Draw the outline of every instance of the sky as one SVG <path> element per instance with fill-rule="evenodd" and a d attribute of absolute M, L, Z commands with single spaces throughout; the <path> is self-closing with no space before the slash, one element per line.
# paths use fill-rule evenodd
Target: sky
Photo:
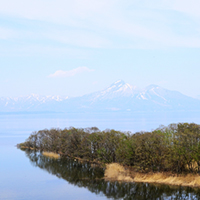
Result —
<path fill-rule="evenodd" d="M 79 96 L 103 89 L 120 79 L 139 88 L 143 88 L 151 84 L 155 84 L 170 90 L 175 90 L 189 96 L 195 97 L 200 94 L 200 0 L 100 0 L 16 0 L 1 1 L 0 12 L 0 97 L 13 97 L 34 94 L 46 95 Z"/>

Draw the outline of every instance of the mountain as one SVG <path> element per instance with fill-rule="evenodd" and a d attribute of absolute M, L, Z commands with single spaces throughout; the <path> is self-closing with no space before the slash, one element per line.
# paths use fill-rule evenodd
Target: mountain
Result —
<path fill-rule="evenodd" d="M 191 97 L 189 97 L 180 93 L 180 92 L 168 90 L 163 88 L 156 85 L 151 85 L 147 87 L 144 90 L 138 94 L 137 98 L 144 101 L 145 102 L 146 100 L 146 105 L 152 105 L 152 108 L 161 110 L 196 110 L 200 109 L 200 101 Z"/>
<path fill-rule="evenodd" d="M 46 96 L 32 95 L 23 97 L 13 98 L 0 98 L 0 112 L 9 112 L 32 111 L 47 111 L 70 112 L 102 112 L 115 111 L 131 112 L 164 111 L 183 111 L 200 110 L 200 100 L 189 97 L 178 92 L 165 89 L 156 85 L 151 85 L 141 90 L 136 87 L 129 84 L 121 80 L 118 80 L 107 88 L 101 91 L 81 96 L 82 97 L 72 97 L 74 98 L 55 96 Z"/>
<path fill-rule="evenodd" d="M 49 106 L 47 105 L 54 106 L 51 104 L 55 104 L 57 102 L 62 102 L 70 97 L 63 97 L 50 95 L 46 96 L 41 96 L 36 94 L 32 94 L 27 96 L 22 96 L 13 98 L 7 97 L 5 98 L 1 97 L 0 100 L 0 112 L 10 112 L 29 111 L 47 111 Z M 47 109 L 44 108 L 46 107 Z M 50 110 L 52 110 L 51 108 Z"/>
<path fill-rule="evenodd" d="M 133 86 L 121 80 L 119 80 L 108 87 L 104 90 L 90 94 L 79 97 L 77 99 L 78 104 L 74 105 L 80 110 L 84 110 L 86 109 L 92 111 L 167 111 L 165 110 L 171 111 L 180 110 L 178 111 L 189 110 L 200 110 L 200 101 L 182 94 L 176 91 L 171 91 L 163 88 L 156 85 L 151 85 L 142 90 L 140 90 Z"/>
<path fill-rule="evenodd" d="M 122 80 L 118 80 L 107 88 L 106 89 L 99 92 L 93 93 L 92 96 L 94 96 L 94 101 L 100 100 L 104 100 L 117 98 L 124 97 L 132 97 L 139 92 L 138 91 L 136 88 L 136 87 L 129 85 L 131 84 L 126 83 Z"/>

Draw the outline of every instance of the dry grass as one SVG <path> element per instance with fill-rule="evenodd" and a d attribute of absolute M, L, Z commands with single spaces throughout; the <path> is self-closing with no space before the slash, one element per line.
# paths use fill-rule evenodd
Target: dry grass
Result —
<path fill-rule="evenodd" d="M 196 161 L 194 161 L 191 163 L 191 167 L 194 169 L 198 169 L 198 165 Z M 186 169 L 190 170 L 189 169 L 189 166 L 187 165 L 186 164 Z"/>
<path fill-rule="evenodd" d="M 105 176 L 104 174 L 105 178 L 105 179 L 109 180 L 113 180 L 122 181 L 132 182 L 133 180 L 128 174 L 126 170 L 125 171 L 124 167 L 116 163 L 111 163 L 113 164 L 108 164 L 106 165 Z"/>
<path fill-rule="evenodd" d="M 189 174 L 184 176 L 184 175 L 179 176 L 175 175 L 171 175 L 163 173 L 140 173 L 127 170 L 124 169 L 124 167 L 118 164 L 114 163 L 106 165 L 105 178 L 107 180 L 113 180 L 129 182 L 137 182 L 156 183 L 162 184 L 177 185 L 195 187 L 200 187 L 200 177 L 199 175 Z"/>
<path fill-rule="evenodd" d="M 52 152 L 43 152 L 42 154 L 47 157 L 58 159 L 60 158 L 60 155 Z"/>

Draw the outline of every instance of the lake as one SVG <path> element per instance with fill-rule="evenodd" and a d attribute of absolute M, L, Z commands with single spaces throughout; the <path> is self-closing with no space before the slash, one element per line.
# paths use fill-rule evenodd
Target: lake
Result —
<path fill-rule="evenodd" d="M 73 160 L 67 159 L 54 160 L 47 158 L 36 152 L 30 151 L 22 151 L 16 148 L 15 145 L 22 142 L 34 131 L 47 128 L 63 128 L 72 126 L 81 128 L 96 126 L 103 131 L 106 128 L 124 131 L 135 131 L 156 129 L 161 124 L 167 125 L 174 122 L 194 122 L 200 124 L 200 118 L 197 112 L 183 113 L 153 113 L 149 114 L 139 113 L 133 115 L 130 113 L 111 113 L 95 115 L 89 114 L 65 114 L 61 113 L 25 114 L 0 114 L 0 199 L 50 199 L 200 199 L 200 190 L 196 189 L 179 187 L 172 187 L 165 185 L 155 185 L 143 183 L 129 183 L 107 182 L 102 179 L 103 175 L 103 170 L 85 163 L 81 163 Z"/>

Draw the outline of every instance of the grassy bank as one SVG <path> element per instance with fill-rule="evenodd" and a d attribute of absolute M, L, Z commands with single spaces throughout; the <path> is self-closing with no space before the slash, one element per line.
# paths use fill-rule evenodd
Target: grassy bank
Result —
<path fill-rule="evenodd" d="M 47 157 L 54 158 L 55 159 L 59 159 L 60 157 L 60 155 L 52 152 L 43 152 L 42 154 Z"/>
<path fill-rule="evenodd" d="M 181 174 L 181 175 L 166 173 L 151 173 L 153 172 L 147 173 L 135 172 L 134 170 L 126 169 L 123 166 L 116 163 L 111 163 L 113 164 L 108 164 L 107 163 L 105 172 L 104 179 L 108 181 L 113 181 L 132 182 L 138 182 L 153 183 L 164 184 L 181 186 L 194 187 L 200 187 L 200 176 L 195 174 L 189 174 L 185 175 Z"/>

